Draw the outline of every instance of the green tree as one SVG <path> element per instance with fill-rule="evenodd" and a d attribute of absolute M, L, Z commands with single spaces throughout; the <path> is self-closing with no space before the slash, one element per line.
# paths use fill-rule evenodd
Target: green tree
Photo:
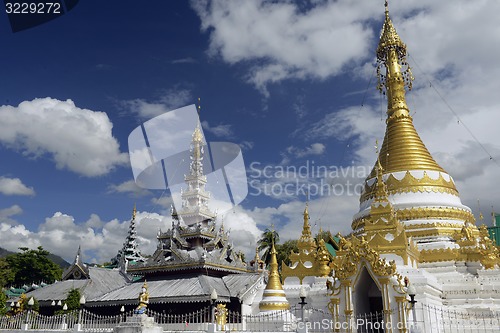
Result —
<path fill-rule="evenodd" d="M 7 286 L 9 284 L 13 282 L 14 282 L 15 275 L 11 268 L 10 268 L 8 263 L 5 258 L 0 258 L 0 289 Z"/>
<path fill-rule="evenodd" d="M 290 256 L 292 252 L 298 252 L 298 248 L 297 245 L 298 241 L 296 240 L 288 240 L 283 243 L 276 246 L 278 265 L 279 265 L 279 269 L 281 272 L 281 266 L 283 262 L 286 265 L 290 265 Z"/>
<path fill-rule="evenodd" d="M 0 315 L 5 315 L 7 312 L 6 301 L 7 303 L 7 297 L 3 289 L 1 287 L 0 290 Z"/>
<path fill-rule="evenodd" d="M 80 302 L 79 302 L 81 297 L 80 290 L 75 288 L 72 288 L 68 293 L 68 295 L 65 301 L 66 304 L 68 308 L 68 310 L 76 310 L 80 308 Z"/>
<path fill-rule="evenodd" d="M 266 228 L 257 243 L 259 252 L 264 251 L 262 255 L 262 260 L 267 264 L 265 265 L 269 264 L 270 258 L 271 247 L 274 240 L 275 247 L 279 240 L 279 234 L 274 230 L 272 230 L 268 228 Z"/>
<path fill-rule="evenodd" d="M 25 247 L 18 248 L 23 252 L 8 255 L 6 258 L 8 265 L 13 272 L 14 276 L 14 282 L 20 285 L 25 284 L 38 283 L 42 281 L 48 283 L 52 283 L 56 280 L 60 280 L 62 275 L 62 269 L 56 264 L 48 258 L 49 252 L 43 249 L 40 245 L 37 250 L 31 250 Z"/>
<path fill-rule="evenodd" d="M 318 243 L 320 239 L 322 239 L 326 242 L 328 242 L 331 236 L 331 235 L 330 231 L 326 231 L 320 230 L 316 236 L 315 237 L 316 243 Z"/>

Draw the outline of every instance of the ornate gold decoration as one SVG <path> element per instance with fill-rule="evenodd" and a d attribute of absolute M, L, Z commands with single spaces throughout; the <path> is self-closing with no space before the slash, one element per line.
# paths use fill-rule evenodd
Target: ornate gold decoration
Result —
<path fill-rule="evenodd" d="M 453 261 L 458 261 L 463 258 L 459 250 L 455 248 L 454 249 L 448 248 L 446 249 L 442 249 L 424 250 L 420 251 L 420 262 L 425 263 L 430 262 Z"/>
<path fill-rule="evenodd" d="M 340 248 L 333 260 L 331 266 L 334 271 L 334 276 L 340 280 L 345 280 L 357 273 L 358 265 L 361 261 L 366 261 L 370 266 L 373 272 L 377 275 L 382 277 L 393 276 L 396 274 L 396 265 L 394 261 L 387 262 L 385 259 L 380 258 L 379 254 L 369 246 L 368 242 L 363 238 L 351 237 L 349 240 L 339 235 L 340 241 Z"/>
<path fill-rule="evenodd" d="M 135 220 L 137 211 L 135 202 L 134 204 L 132 216 L 132 219 Z"/>
<path fill-rule="evenodd" d="M 329 263 L 331 257 L 326 248 L 325 242 L 321 240 L 319 242 L 319 246 L 316 245 L 316 241 L 312 236 L 309 220 L 308 205 L 306 204 L 303 215 L 303 228 L 301 236 L 297 243 L 298 253 L 292 252 L 290 256 L 290 265 L 288 266 L 283 263 L 282 266 L 282 275 L 284 280 L 288 277 L 298 277 L 302 283 L 302 281 L 305 276 L 328 276 L 330 272 Z"/>
<path fill-rule="evenodd" d="M 493 269 L 496 265 L 500 265 L 500 254 L 498 249 L 493 242 L 489 237 L 489 232 L 484 224 L 479 227 L 479 245 L 481 257 L 480 261 L 485 268 L 486 269 Z"/>
<path fill-rule="evenodd" d="M 219 330 L 224 331 L 227 320 L 228 309 L 226 308 L 226 304 L 218 303 L 215 310 L 216 323 L 219 327 Z"/>
<path fill-rule="evenodd" d="M 423 171 L 422 177 L 418 178 L 411 174 L 410 169 L 407 169 L 402 179 L 396 178 L 391 172 L 385 181 L 387 188 L 388 194 L 392 195 L 398 193 L 422 193 L 426 192 L 441 193 L 446 193 L 459 196 L 459 192 L 456 190 L 455 185 L 451 176 L 447 181 L 441 172 L 439 173 L 439 177 L 436 179 L 430 177 L 427 171 Z M 364 190 L 359 202 L 363 202 L 375 196 L 376 181 L 369 185 L 373 177 L 372 175 L 374 171 L 372 172 L 365 183 Z M 376 166 L 372 169 L 376 171 Z"/>
<path fill-rule="evenodd" d="M 479 262 L 483 265 L 485 269 L 490 269 L 500 264 L 500 254 L 497 247 L 494 245 L 489 236 L 486 226 L 482 225 L 479 229 L 472 225 L 465 225 L 460 232 L 455 233 L 454 236 L 458 244 L 462 247 L 453 249 L 444 249 L 426 250 L 420 252 L 421 258 L 421 262 L 457 261 L 474 262 Z"/>
<path fill-rule="evenodd" d="M 479 233 L 478 229 L 469 222 L 465 222 L 465 223 L 460 231 L 461 232 L 456 232 L 453 236 L 453 237 L 457 243 L 458 244 L 462 247 L 469 246 L 474 246 L 476 243 L 476 238 L 479 234 Z"/>
<path fill-rule="evenodd" d="M 375 184 L 375 197 L 372 202 L 369 217 L 365 220 L 364 227 L 364 232 L 371 248 L 380 253 L 393 253 L 399 256 L 403 259 L 407 265 L 410 257 L 418 262 L 418 250 L 416 244 L 412 241 L 408 239 L 403 226 L 397 218 L 391 202 L 389 200 L 386 185 L 383 180 L 383 169 L 378 159 L 377 161 L 377 176 Z"/>
<path fill-rule="evenodd" d="M 286 310 L 290 309 L 290 305 L 287 300 L 286 296 L 281 283 L 278 269 L 278 265 L 276 257 L 276 250 L 273 241 L 270 254 L 271 255 L 270 264 L 269 263 L 270 269 L 268 282 L 264 291 L 262 300 L 260 301 L 259 306 L 260 311 Z M 282 298 L 278 300 L 275 298 Z"/>
<path fill-rule="evenodd" d="M 318 251 L 316 254 L 316 261 L 319 265 L 317 270 L 320 277 L 325 277 L 329 276 L 331 270 L 329 266 L 330 259 L 331 257 L 329 253 L 326 248 L 325 242 L 322 238 L 319 241 Z"/>
<path fill-rule="evenodd" d="M 405 97 L 405 85 L 410 90 L 412 86 L 413 76 L 411 70 L 406 61 L 407 51 L 406 46 L 399 37 L 389 15 L 388 7 L 386 7 L 385 18 L 379 43 L 376 54 L 378 62 L 377 71 L 379 81 L 378 89 L 386 95 L 388 100 L 387 117 L 387 127 L 383 143 L 379 155 L 380 162 L 386 173 L 411 170 L 428 170 L 444 172 L 442 168 L 437 164 L 423 143 L 413 125 L 412 119 Z M 376 174 L 375 166 L 368 179 L 374 178 Z M 449 185 L 449 190 L 457 192 L 454 185 Z M 385 66 L 385 74 L 381 73 L 381 68 Z M 389 192 L 394 190 L 389 187 Z"/>
<path fill-rule="evenodd" d="M 418 229 L 436 228 L 437 227 L 446 228 L 461 229 L 463 225 L 462 221 L 473 223 L 475 222 L 473 214 L 468 210 L 451 207 L 420 207 L 416 208 L 409 208 L 395 211 L 397 219 L 403 222 L 407 220 L 418 220 L 433 219 L 444 220 L 442 219 L 460 221 L 460 223 L 436 222 L 407 225 L 405 227 L 407 231 Z M 357 231 L 364 227 L 367 217 L 363 217 L 354 220 L 352 223 L 352 229 Z"/>
<path fill-rule="evenodd" d="M 397 216 L 399 220 L 403 221 L 407 220 L 424 219 L 446 219 L 462 221 L 473 223 L 476 221 L 472 213 L 468 210 L 452 207 L 420 207 L 418 208 L 410 208 L 396 211 Z M 422 224 L 422 229 L 427 225 L 428 224 Z M 415 228 L 414 224 L 410 228 Z M 459 224 L 461 227 L 462 223 Z"/>

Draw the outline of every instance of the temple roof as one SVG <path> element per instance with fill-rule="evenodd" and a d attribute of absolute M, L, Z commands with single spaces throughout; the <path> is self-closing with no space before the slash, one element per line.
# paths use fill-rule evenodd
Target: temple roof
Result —
<path fill-rule="evenodd" d="M 150 303 L 179 303 L 202 302 L 210 301 L 210 296 L 213 289 L 217 291 L 218 301 L 225 302 L 229 302 L 231 297 L 235 297 L 241 299 L 244 294 L 256 284 L 260 282 L 263 277 L 258 274 L 239 274 L 222 277 L 215 277 L 203 275 L 179 276 L 175 276 L 158 280 L 147 280 L 148 285 L 149 299 Z M 129 284 L 99 297 L 89 300 L 88 305 L 103 305 L 103 303 L 120 304 L 136 304 L 138 295 L 142 285 L 142 281 Z"/>
<path fill-rule="evenodd" d="M 189 274 L 196 272 L 203 272 L 209 270 L 216 275 L 226 275 L 232 273 L 244 273 L 248 272 L 246 265 L 236 253 L 233 246 L 229 241 L 227 232 L 222 224 L 218 229 L 213 221 L 187 226 L 182 226 L 176 218 L 175 210 L 172 210 L 172 227 L 166 233 L 159 232 L 158 237 L 158 246 L 155 252 L 146 262 L 132 264 L 128 266 L 127 272 L 136 275 L 176 275 L 182 272 Z"/>
<path fill-rule="evenodd" d="M 27 293 L 28 297 L 33 297 L 39 301 L 43 305 L 48 305 L 54 300 L 64 300 L 67 298 L 68 294 L 71 289 L 79 289 L 83 294 L 87 300 L 93 299 L 103 295 L 111 291 L 121 287 L 129 283 L 129 279 L 117 269 L 112 269 L 96 267 L 88 267 L 89 277 L 88 279 L 71 279 L 63 281 L 58 281 L 54 283 Z"/>

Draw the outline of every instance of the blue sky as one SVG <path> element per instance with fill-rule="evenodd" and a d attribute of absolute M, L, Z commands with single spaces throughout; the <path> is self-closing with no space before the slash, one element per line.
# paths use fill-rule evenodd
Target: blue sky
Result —
<path fill-rule="evenodd" d="M 266 1 L 260 0 L 220 1 L 110 1 L 85 0 L 62 17 L 28 30 L 12 34 L 5 14 L 0 14 L 1 70 L 0 81 L 0 246 L 13 250 L 22 245 L 41 245 L 70 260 L 81 243 L 87 261 L 102 261 L 113 256 L 123 242 L 134 202 L 139 210 L 141 246 L 145 253 L 153 252 L 157 228 L 167 229 L 169 201 L 161 191 L 145 191 L 133 186 L 127 146 L 128 134 L 141 123 L 161 113 L 202 100 L 201 116 L 207 141 L 230 141 L 241 145 L 250 180 L 258 179 L 259 189 L 280 190 L 290 183 L 293 194 L 249 195 L 245 201 L 224 217 L 238 246 L 250 254 L 260 230 L 273 224 L 284 238 L 298 238 L 305 198 L 299 186 L 323 183 L 311 173 L 314 167 L 343 168 L 347 175 L 333 175 L 334 182 L 343 185 L 344 193 L 311 196 L 310 211 L 315 230 L 320 227 L 348 233 L 352 216 L 358 211 L 358 195 L 346 192 L 349 186 L 360 183 L 375 161 L 374 141 L 383 139 L 385 102 L 375 89 L 374 56 L 383 17 L 383 1 Z M 478 213 L 478 200 L 486 217 L 498 203 L 499 147 L 497 138 L 499 69 L 491 65 L 500 53 L 500 37 L 494 1 L 438 3 L 429 0 L 391 4 L 391 14 L 402 39 L 408 44 L 416 88 L 407 95 L 418 132 L 439 163 L 455 178 L 464 203 Z M 303 167 L 310 173 L 305 176 L 275 174 L 284 168 Z M 266 166 L 272 178 L 260 174 Z"/>

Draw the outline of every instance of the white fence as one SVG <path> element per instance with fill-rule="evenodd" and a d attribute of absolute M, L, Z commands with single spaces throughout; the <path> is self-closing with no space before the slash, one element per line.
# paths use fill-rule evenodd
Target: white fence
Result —
<path fill-rule="evenodd" d="M 322 310 L 306 308 L 303 312 L 300 307 L 292 307 L 291 311 L 280 311 L 258 315 L 242 315 L 238 312 L 228 311 L 226 322 L 219 330 L 227 332 L 293 332 L 306 329 L 312 333 L 348 332 L 357 333 L 380 333 L 387 332 L 387 323 L 384 323 L 384 314 L 380 312 L 351 316 L 341 315 L 334 322 L 330 313 Z M 449 310 L 418 303 L 414 308 L 408 310 L 408 321 L 405 328 L 402 323 L 392 323 L 391 328 L 394 333 L 406 330 L 410 333 L 500 333 L 500 313 L 484 311 L 479 313 L 462 310 Z M 0 330 L 14 331 L 27 329 L 33 332 L 79 330 L 85 332 L 112 332 L 115 327 L 132 315 L 132 311 L 118 315 L 110 316 L 97 315 L 87 310 L 82 310 L 51 316 L 46 316 L 33 312 L 26 312 L 13 316 L 0 316 Z M 206 332 L 212 319 L 212 308 L 208 307 L 188 314 L 167 314 L 147 310 L 147 315 L 154 318 L 155 322 L 165 331 Z"/>
<path fill-rule="evenodd" d="M 469 311 L 460 309 L 454 310 L 444 309 L 437 307 L 417 303 L 414 309 L 411 310 L 408 321 L 408 325 L 410 328 L 410 332 L 427 333 L 427 332 L 434 333 L 496 333 L 500 332 L 500 316 L 499 312 L 482 310 L 481 312 Z"/>

